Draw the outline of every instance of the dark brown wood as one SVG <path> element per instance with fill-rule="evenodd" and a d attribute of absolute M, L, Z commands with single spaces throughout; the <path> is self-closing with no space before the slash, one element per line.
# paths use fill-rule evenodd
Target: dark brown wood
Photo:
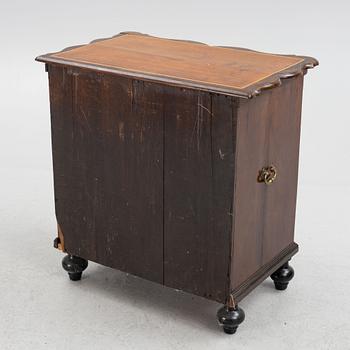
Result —
<path fill-rule="evenodd" d="M 293 242 L 297 181 L 300 126 L 301 104 L 303 77 L 299 76 L 288 80 L 281 86 L 266 92 L 260 97 L 247 103 L 241 102 L 238 112 L 235 187 L 234 202 L 235 212 L 231 277 L 231 289 L 237 288 L 248 278 Z M 263 167 L 272 164 L 276 166 L 278 175 L 272 185 L 266 185 L 257 181 L 259 170 Z"/>
<path fill-rule="evenodd" d="M 179 94 L 173 95 L 174 89 L 168 89 L 165 93 L 165 116 L 164 214 L 164 269 L 166 285 L 219 301 L 224 302 L 229 290 L 229 283 L 230 239 L 232 227 L 232 200 L 233 188 L 235 124 L 232 116 L 233 110 L 232 99 L 224 96 L 211 95 L 207 93 L 184 90 Z"/>
<path fill-rule="evenodd" d="M 68 48 L 60 52 L 37 57 L 45 63 L 49 76 L 56 217 L 58 225 L 58 236 L 55 240 L 55 247 L 67 252 L 62 264 L 74 281 L 79 279 L 89 260 L 127 272 L 158 283 L 226 304 L 217 315 L 226 332 L 232 334 L 244 318 L 244 313 L 236 304 L 271 274 L 277 289 L 285 289 L 294 272 L 287 262 L 298 250 L 294 235 L 303 77 L 307 69 L 318 64 L 316 60 L 308 57 L 265 54 L 238 48 L 212 47 L 198 43 L 156 38 L 136 33 L 122 33 L 114 38 L 97 40 L 87 45 Z"/>
<path fill-rule="evenodd" d="M 67 48 L 62 51 L 37 57 L 38 61 L 81 67 L 124 75 L 169 84 L 202 89 L 213 92 L 217 92 L 249 98 L 260 94 L 262 90 L 271 88 L 282 84 L 281 80 L 305 73 L 307 69 L 314 67 L 319 63 L 314 58 L 302 56 L 269 54 L 240 48 L 216 47 L 201 43 L 178 40 L 164 39 L 133 32 L 125 32 L 108 39 L 95 40 L 89 44 Z"/>
<path fill-rule="evenodd" d="M 57 219 L 65 238 L 65 249 L 70 253 L 150 279 L 169 286 L 222 302 L 226 300 L 227 296 L 293 241 L 302 78 L 293 78 L 283 85 L 248 103 L 230 97 L 158 85 L 125 78 L 113 79 L 111 75 L 55 66 L 50 66 L 51 106 Z M 273 162 L 280 173 L 271 188 L 256 181 L 259 169 Z"/>
<path fill-rule="evenodd" d="M 163 117 L 162 110 L 158 108 L 158 87 L 142 82 L 124 78 L 114 79 L 111 75 L 55 66 L 50 65 L 49 69 L 55 192 L 56 216 L 65 239 L 65 250 L 70 254 L 101 263 L 161 283 L 163 282 L 163 187 L 162 183 L 163 171 Z"/>

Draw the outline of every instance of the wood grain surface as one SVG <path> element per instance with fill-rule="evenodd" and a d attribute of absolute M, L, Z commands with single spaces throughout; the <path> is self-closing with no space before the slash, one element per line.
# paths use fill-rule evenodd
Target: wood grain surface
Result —
<path fill-rule="evenodd" d="M 239 48 L 217 47 L 198 43 L 179 40 L 164 39 L 133 32 L 118 35 L 109 39 L 96 40 L 86 45 L 66 49 L 61 52 L 39 56 L 36 60 L 112 72 L 119 74 L 132 76 L 154 81 L 161 81 L 170 84 L 180 85 L 246 97 L 251 97 L 260 93 L 262 89 L 269 88 L 281 84 L 281 79 L 304 73 L 318 63 L 314 58 L 299 56 L 270 54 Z"/>
<path fill-rule="evenodd" d="M 65 250 L 69 253 L 161 283 L 163 282 L 163 148 L 163 113 L 159 108 L 157 86 L 124 78 L 114 79 L 112 75 L 97 74 L 93 72 L 49 66 L 52 131 L 56 216 L 65 240 Z"/>
<path fill-rule="evenodd" d="M 78 67 L 67 67 L 52 62 L 48 66 L 49 74 L 56 215 L 65 252 L 72 254 L 178 289 L 224 303 L 230 292 L 238 301 L 297 251 L 297 246 L 294 242 L 294 230 L 303 75 L 298 75 L 286 80 L 283 84 L 251 100 L 204 91 L 156 83 Z M 259 169 L 273 164 L 279 172 L 275 182 L 269 186 L 257 181 Z"/>
<path fill-rule="evenodd" d="M 303 76 L 298 76 L 287 81 L 281 86 L 267 92 L 248 103 L 242 102 L 238 110 L 235 185 L 234 204 L 235 212 L 232 254 L 231 289 L 235 289 L 254 273 L 266 264 L 289 245 L 293 243 L 297 185 L 300 127 L 301 107 L 303 80 Z M 258 172 L 262 168 L 273 164 L 277 169 L 277 179 L 270 185 L 257 182 Z"/>
<path fill-rule="evenodd" d="M 116 79 L 114 75 L 50 65 L 49 70 L 55 191 L 56 218 L 63 234 L 66 252 L 160 283 L 218 301 L 224 302 L 229 292 L 230 246 L 232 226 L 232 208 L 236 117 L 234 115 L 237 102 L 230 97 L 204 92 L 159 85 L 121 77 Z"/>
<path fill-rule="evenodd" d="M 188 90 L 175 94 L 173 89 L 168 89 L 165 93 L 165 121 L 164 206 L 164 272 L 166 285 L 212 299 L 224 302 L 229 291 L 229 278 L 230 244 L 232 225 L 232 208 L 235 132 L 232 98 Z"/>

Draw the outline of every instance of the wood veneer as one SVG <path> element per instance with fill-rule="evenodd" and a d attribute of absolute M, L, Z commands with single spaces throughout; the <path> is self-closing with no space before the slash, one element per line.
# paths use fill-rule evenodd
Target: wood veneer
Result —
<path fill-rule="evenodd" d="M 89 68 L 152 80 L 190 87 L 201 87 L 210 91 L 223 92 L 244 97 L 251 97 L 260 93 L 261 89 L 268 88 L 280 84 L 280 79 L 297 75 L 318 64 L 316 60 L 310 57 L 290 55 L 280 55 L 264 53 L 240 48 L 216 47 L 194 42 L 164 39 L 133 32 L 125 32 L 111 38 L 93 41 L 89 44 L 76 47 L 68 48 L 60 52 L 39 56 L 37 60 L 45 62 L 51 62 Z"/>

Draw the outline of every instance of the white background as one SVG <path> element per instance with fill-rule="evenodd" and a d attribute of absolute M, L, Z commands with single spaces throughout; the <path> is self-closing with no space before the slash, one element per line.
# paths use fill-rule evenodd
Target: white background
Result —
<path fill-rule="evenodd" d="M 345 350 L 350 348 L 350 320 L 349 227 L 350 189 L 349 120 L 350 8 L 347 1 L 219 1 L 97 1 L 13 1 L 0 3 L 0 323 L 0 349 L 272 349 L 336 349 Z M 42 64 L 34 62 L 34 56 L 130 30 L 159 36 L 200 41 L 215 45 L 241 46 L 267 52 L 309 55 L 318 58 L 321 64 L 305 76 L 296 232 L 296 240 L 301 246 L 300 252 L 293 260 L 296 276 L 285 293 L 279 293 L 272 288 L 271 281 L 266 281 L 240 303 L 246 312 L 246 319 L 235 336 L 227 336 L 217 327 L 215 315 L 218 304 L 165 288 L 95 264 L 90 264 L 84 279 L 76 284 L 70 283 L 59 263 L 63 255 L 51 247 L 56 234 L 54 212 L 47 75 Z"/>

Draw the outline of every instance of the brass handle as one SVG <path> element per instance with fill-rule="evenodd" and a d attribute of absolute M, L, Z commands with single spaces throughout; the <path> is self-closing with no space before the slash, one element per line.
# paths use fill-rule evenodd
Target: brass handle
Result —
<path fill-rule="evenodd" d="M 273 165 L 266 167 L 262 168 L 259 172 L 258 178 L 258 182 L 268 184 L 266 185 L 272 184 L 275 180 L 277 176 L 277 170 L 274 165 Z"/>

